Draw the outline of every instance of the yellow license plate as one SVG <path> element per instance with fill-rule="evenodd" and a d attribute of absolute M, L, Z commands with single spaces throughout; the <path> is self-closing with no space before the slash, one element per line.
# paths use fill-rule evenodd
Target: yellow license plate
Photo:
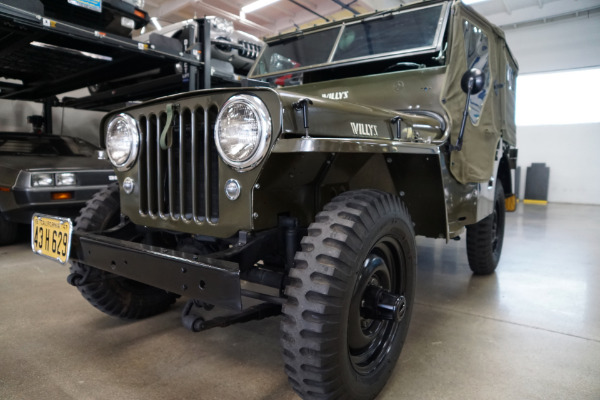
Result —
<path fill-rule="evenodd" d="M 32 218 L 32 226 L 31 245 L 34 253 L 47 257 L 64 264 L 68 260 L 71 244 L 71 240 L 73 224 L 71 220 L 67 218 L 57 217 L 39 214 L 34 214 Z"/>

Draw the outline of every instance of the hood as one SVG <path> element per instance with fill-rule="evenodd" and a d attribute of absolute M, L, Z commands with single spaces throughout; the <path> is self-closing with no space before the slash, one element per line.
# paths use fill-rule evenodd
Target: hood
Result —
<path fill-rule="evenodd" d="M 305 95 L 284 91 L 278 91 L 284 109 L 283 122 L 283 134 L 307 134 L 314 137 L 335 137 L 381 139 L 390 139 L 394 137 L 395 128 L 391 121 L 399 113 L 392 110 L 382 109 L 345 102 L 341 102 L 320 97 Z M 304 111 L 301 104 L 302 100 L 307 101 L 308 132 L 305 131 Z"/>
<path fill-rule="evenodd" d="M 307 135 L 313 137 L 348 138 L 356 139 L 385 140 L 406 139 L 407 127 L 418 130 L 422 138 L 429 137 L 434 140 L 442 138 L 447 127 L 445 120 L 438 113 L 416 110 L 399 111 L 351 103 L 346 101 L 338 101 L 312 95 L 303 95 L 296 93 L 284 91 L 278 91 L 284 111 L 283 118 L 282 135 L 287 136 L 300 136 Z M 302 103 L 307 103 L 308 129 L 305 129 L 305 120 Z M 399 132 L 397 119 L 401 120 L 402 133 Z"/>
<path fill-rule="evenodd" d="M 73 170 L 112 170 L 112 166 L 108 160 L 101 160 L 93 157 L 73 156 L 42 156 L 36 155 L 14 156 L 6 156 L 2 155 L 0 158 L 0 169 L 3 171 L 15 171 L 17 172 L 21 170 L 36 171 L 62 170 L 66 171 Z"/>

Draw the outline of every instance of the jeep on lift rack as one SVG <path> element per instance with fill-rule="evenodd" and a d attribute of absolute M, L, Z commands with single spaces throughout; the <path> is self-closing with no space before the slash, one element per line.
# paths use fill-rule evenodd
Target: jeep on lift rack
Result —
<path fill-rule="evenodd" d="M 251 35 L 235 31 L 226 21 L 212 17 L 190 20 L 163 28 L 170 36 L 153 32 L 139 38 L 133 39 L 102 28 L 92 16 L 99 13 L 72 5 L 65 0 L 11 0 L 0 5 L 0 79 L 0 94 L 0 99 L 35 101 L 43 102 L 45 106 L 46 127 L 52 127 L 50 108 L 57 106 L 103 111 L 124 107 L 129 103 L 193 90 L 210 88 L 215 85 L 229 87 L 239 87 L 264 43 Z M 103 1 L 80 1 L 82 5 L 98 4 L 103 14 L 139 10 L 129 3 L 119 0 Z M 88 87 L 91 94 L 80 97 L 64 97 L 59 101 L 55 96 Z M 242 43 L 230 43 L 228 52 L 222 51 L 224 39 L 230 40 L 233 34 Z M 225 33 L 218 29 L 224 25 L 229 28 Z M 68 12 L 72 7 L 76 12 Z"/>
<path fill-rule="evenodd" d="M 290 385 L 304 398 L 375 398 L 389 378 L 406 338 L 414 301 L 417 258 L 415 235 L 451 240 L 466 232 L 469 265 L 475 274 L 491 274 L 498 265 L 503 241 L 505 207 L 514 208 L 512 171 L 516 162 L 514 109 L 517 66 L 500 31 L 459 1 L 426 1 L 270 38 L 249 74 L 252 87 L 203 90 L 161 98 L 109 113 L 101 123 L 101 138 L 118 177 L 118 184 L 102 192 L 87 204 L 75 221 L 39 215 L 35 221 L 31 245 L 36 252 L 71 263 L 68 281 L 79 289 L 87 301 L 105 313 L 123 318 L 141 318 L 164 311 L 180 296 L 190 298 L 182 313 L 185 326 L 195 331 L 281 313 L 281 343 Z M 209 319 L 203 313 L 216 306 L 232 309 L 236 314 Z"/>

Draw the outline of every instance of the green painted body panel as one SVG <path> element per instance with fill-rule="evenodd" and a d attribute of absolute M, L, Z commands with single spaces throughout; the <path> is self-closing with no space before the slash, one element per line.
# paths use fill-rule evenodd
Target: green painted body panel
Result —
<path fill-rule="evenodd" d="M 297 93 L 332 99 L 355 104 L 365 104 L 375 108 L 394 110 L 424 109 L 442 113 L 443 109 L 440 100 L 441 90 L 445 77 L 446 66 L 431 68 L 393 72 L 308 84 L 291 87 L 287 87 L 286 90 Z"/>
<path fill-rule="evenodd" d="M 230 201 L 224 195 L 218 196 L 218 209 L 223 210 L 216 221 L 205 219 L 197 221 L 184 221 L 172 217 L 169 212 L 158 213 L 151 215 L 140 211 L 140 184 L 136 185 L 134 191 L 130 194 L 122 194 L 120 198 L 122 211 L 126 215 L 136 224 L 183 232 L 221 237 L 228 237 L 241 230 L 254 230 L 254 208 L 252 194 L 254 184 L 260 172 L 260 167 L 247 172 L 238 172 L 219 160 L 218 165 L 218 186 L 222 195 L 225 182 L 230 179 L 237 179 L 241 184 L 242 189 L 240 197 L 234 201 Z M 166 115 L 166 103 L 178 104 L 182 110 L 186 109 L 193 110 L 198 109 L 205 110 L 214 109 L 215 113 L 226 100 L 239 91 L 219 89 L 173 96 L 136 107 L 130 108 L 124 111 L 138 120 L 151 115 L 162 116 Z M 276 111 L 281 109 L 279 98 L 274 91 L 267 89 L 257 89 L 248 92 L 260 97 L 270 110 L 277 110 L 270 116 L 274 131 L 281 131 L 281 115 Z M 148 166 L 136 162 L 128 171 L 117 171 L 117 175 L 120 182 L 129 177 L 136 182 L 141 182 L 140 175 L 142 170 Z M 106 116 L 101 125 L 104 125 L 110 116 Z M 272 145 L 277 135 L 272 135 Z"/>
<path fill-rule="evenodd" d="M 232 237 L 240 231 L 260 231 L 276 227 L 280 215 L 288 215 L 297 218 L 301 226 L 307 226 L 326 203 L 338 194 L 348 190 L 374 188 L 400 196 L 407 206 L 419 235 L 449 239 L 461 233 L 466 225 L 479 221 L 491 212 L 495 177 L 505 151 L 514 143 L 514 92 L 504 93 L 508 84 L 500 85 L 508 67 L 516 77 L 517 66 L 506 45 L 501 32 L 459 2 L 447 2 L 445 20 L 440 22 L 439 45 L 434 54 L 425 51 L 372 60 L 360 60 L 348 65 L 302 66 L 301 74 L 307 83 L 268 88 L 213 89 L 187 93 L 154 100 L 120 111 L 131 115 L 143 125 L 152 114 L 164 120 L 167 104 L 177 104 L 183 112 L 209 111 L 214 118 L 229 97 L 243 93 L 258 97 L 268 108 L 273 128 L 267 154 L 261 162 L 245 173 L 236 171 L 219 159 L 209 174 L 219 175 L 211 190 L 217 217 L 187 218 L 168 212 L 147 212 L 144 208 L 153 208 L 139 197 L 144 183 L 136 185 L 132 194 L 121 194 L 122 211 L 137 225 L 220 238 Z M 482 107 L 480 124 L 467 121 L 463 151 L 452 151 L 449 144 L 456 142 L 466 97 L 460 86 L 460 77 L 467 71 L 462 26 L 465 19 L 477 24 L 490 37 L 490 80 L 494 85 Z M 130 170 L 118 172 L 119 181 L 130 178 L 139 183 L 152 178 L 145 171 L 150 164 L 141 165 L 139 159 Z M 240 198 L 231 201 L 224 194 L 225 182 L 236 179 L 242 187 Z M 397 60 L 419 62 L 425 59 L 431 64 L 399 71 L 386 72 Z M 266 40 L 270 44 L 294 38 L 294 33 L 285 37 Z M 213 135 L 213 120 L 204 133 L 210 142 Z M 411 9 L 444 2 L 434 1 L 415 4 Z M 187 182 L 184 192 L 190 189 L 190 179 L 183 174 L 181 180 Z M 111 112 L 103 120 L 102 133 L 109 119 L 116 114 Z M 307 103 L 307 122 L 301 106 L 303 100 Z M 325 28 L 320 27 L 300 33 L 306 35 Z"/>

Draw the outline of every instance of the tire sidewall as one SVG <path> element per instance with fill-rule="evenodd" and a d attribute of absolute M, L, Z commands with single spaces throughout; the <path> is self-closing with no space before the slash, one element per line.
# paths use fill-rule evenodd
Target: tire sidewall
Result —
<path fill-rule="evenodd" d="M 506 217 L 505 215 L 504 192 L 502 184 L 498 181 L 495 188 L 492 213 L 480 221 L 472 225 L 467 226 L 467 254 L 470 269 L 477 275 L 487 275 L 493 273 L 496 269 L 500 261 L 504 238 L 505 222 Z M 493 232 L 494 214 L 496 214 L 496 229 L 495 233 Z M 494 238 L 498 240 L 494 249 L 493 242 Z"/>
<path fill-rule="evenodd" d="M 366 234 L 352 274 L 352 280 L 348 282 L 344 299 L 343 313 L 338 329 L 340 341 L 338 347 L 340 374 L 343 384 L 356 399 L 371 399 L 373 392 L 377 393 L 383 389 L 394 367 L 402 349 L 406 337 L 413 308 L 416 280 L 416 247 L 413 236 L 411 235 L 412 229 L 400 215 L 394 215 L 392 219 L 387 215 L 379 215 L 374 224 L 370 226 Z M 390 236 L 397 240 L 402 250 L 401 260 L 404 271 L 396 271 L 396 279 L 400 279 L 402 293 L 407 301 L 407 309 L 403 321 L 397 328 L 396 336 L 383 363 L 370 375 L 360 375 L 354 368 L 348 354 L 348 322 L 353 295 L 360 275 L 363 263 L 376 243 L 385 236 Z"/>
<path fill-rule="evenodd" d="M 501 255 L 504 240 L 505 222 L 506 215 L 505 204 L 505 199 L 504 190 L 502 184 L 498 182 L 495 189 L 494 206 L 495 210 L 497 213 L 497 226 L 496 235 L 498 239 L 497 246 L 497 252 L 494 252 L 494 257 L 496 265 L 499 263 Z M 498 208 L 496 211 L 496 207 Z"/>
<path fill-rule="evenodd" d="M 84 277 L 83 282 L 77 285 L 78 290 L 88 302 L 106 314 L 126 319 L 139 319 L 155 315 L 164 311 L 174 302 L 177 296 L 160 289 L 90 266 L 74 261 L 70 268 L 71 272 Z M 121 219 L 119 195 L 119 189 L 117 185 L 111 185 L 94 196 L 80 212 L 79 216 L 75 221 L 75 229 L 85 232 L 98 232 L 117 225 Z"/>
<path fill-rule="evenodd" d="M 17 240 L 18 234 L 18 224 L 7 220 L 0 211 L 0 245 L 8 245 L 13 243 Z"/>

